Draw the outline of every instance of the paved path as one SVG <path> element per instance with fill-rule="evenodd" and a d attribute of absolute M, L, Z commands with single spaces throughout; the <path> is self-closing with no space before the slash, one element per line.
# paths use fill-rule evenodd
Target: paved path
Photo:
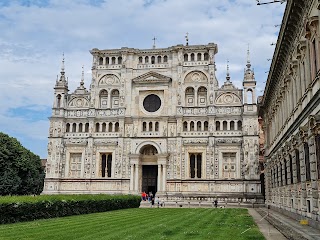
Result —
<path fill-rule="evenodd" d="M 249 214 L 251 215 L 258 226 L 260 231 L 264 236 L 266 239 L 267 240 L 286 240 L 287 238 L 282 235 L 279 231 L 259 214 L 256 210 L 252 208 L 248 208 Z"/>
<path fill-rule="evenodd" d="M 292 218 L 286 216 L 274 210 L 263 208 L 260 208 L 256 209 L 250 209 L 258 213 L 261 217 L 262 218 L 267 215 L 266 220 L 273 224 L 278 230 L 289 239 L 296 240 L 320 240 L 320 230 L 307 225 L 301 225 L 299 221 Z"/>

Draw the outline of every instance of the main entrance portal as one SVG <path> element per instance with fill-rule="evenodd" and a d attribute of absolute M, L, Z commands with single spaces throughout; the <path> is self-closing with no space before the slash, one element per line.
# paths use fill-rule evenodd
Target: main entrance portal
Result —
<path fill-rule="evenodd" d="M 157 191 L 157 180 L 158 172 L 157 165 L 143 165 L 142 168 L 142 191 L 144 191 L 147 193 L 152 192 L 154 195 Z"/>

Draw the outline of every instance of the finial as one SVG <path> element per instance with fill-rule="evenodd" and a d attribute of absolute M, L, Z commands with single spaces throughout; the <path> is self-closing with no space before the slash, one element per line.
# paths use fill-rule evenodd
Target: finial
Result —
<path fill-rule="evenodd" d="M 153 49 L 157 48 L 156 47 L 155 41 L 158 39 L 154 36 L 153 40 L 152 38 L 153 42 Z"/>
<path fill-rule="evenodd" d="M 82 75 L 80 85 L 83 86 L 84 84 L 84 65 L 82 65 Z"/>
<path fill-rule="evenodd" d="M 251 66 L 250 59 L 250 54 L 249 45 L 248 43 L 247 56 L 247 64 L 246 65 L 249 70 Z"/>
<path fill-rule="evenodd" d="M 188 37 L 189 33 L 187 32 L 185 37 L 186 39 L 186 46 L 190 45 L 188 43 L 189 38 Z"/>
<path fill-rule="evenodd" d="M 230 80 L 229 66 L 229 61 L 227 58 L 227 68 L 226 79 L 228 83 Z"/>
<path fill-rule="evenodd" d="M 64 54 L 63 52 L 63 56 L 61 69 L 61 73 L 64 73 L 65 71 L 64 61 L 65 62 Z"/>

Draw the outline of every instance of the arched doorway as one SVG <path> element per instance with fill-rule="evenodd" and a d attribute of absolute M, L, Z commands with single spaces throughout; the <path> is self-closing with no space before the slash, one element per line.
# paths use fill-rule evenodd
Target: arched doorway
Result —
<path fill-rule="evenodd" d="M 156 148 L 154 146 L 150 145 L 146 145 L 140 149 L 140 153 L 141 157 L 140 156 L 142 168 L 142 192 L 150 193 L 152 191 L 153 195 L 158 191 L 157 186 L 158 182 L 157 181 L 158 177 L 158 173 L 157 156 L 158 152 Z"/>

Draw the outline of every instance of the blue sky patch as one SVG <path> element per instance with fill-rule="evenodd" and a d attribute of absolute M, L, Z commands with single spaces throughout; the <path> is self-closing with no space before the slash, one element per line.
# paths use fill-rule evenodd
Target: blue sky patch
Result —
<path fill-rule="evenodd" d="M 14 108 L 10 108 L 8 111 L 8 115 L 12 117 L 22 117 L 28 121 L 32 121 L 47 120 L 51 115 L 51 108 L 46 106 L 30 105 L 29 106 Z"/>

